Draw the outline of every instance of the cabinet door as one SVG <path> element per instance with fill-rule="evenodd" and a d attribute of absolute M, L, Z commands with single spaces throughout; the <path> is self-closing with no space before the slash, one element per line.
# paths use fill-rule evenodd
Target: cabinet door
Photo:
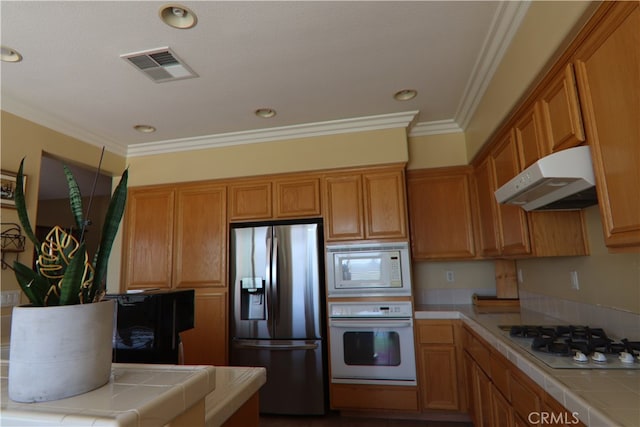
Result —
<path fill-rule="evenodd" d="M 176 227 L 174 282 L 174 287 L 196 288 L 197 287 L 226 286 L 226 190 L 225 186 L 205 185 L 200 186 L 180 187 L 177 194 Z"/>
<path fill-rule="evenodd" d="M 498 215 L 500 227 L 500 244 L 502 255 L 510 255 L 527 254 L 531 252 L 526 212 L 518 206 L 510 205 L 499 205 Z M 497 189 L 518 174 L 520 170 L 516 144 L 513 133 L 509 133 L 496 148 L 493 154 L 494 160 L 494 166 Z"/>
<path fill-rule="evenodd" d="M 403 239 L 407 237 L 406 216 L 406 203 L 404 174 L 402 170 L 386 172 L 368 173 L 363 175 L 364 191 L 364 207 L 366 222 L 366 228 L 365 237 L 369 239 L 381 239 L 394 238 Z"/>
<path fill-rule="evenodd" d="M 494 423 L 492 410 L 491 389 L 492 385 L 490 379 L 477 364 L 474 364 L 472 369 L 475 389 L 474 396 L 476 400 L 476 426 L 481 427 L 491 427 L 499 425 Z"/>
<path fill-rule="evenodd" d="M 158 288 L 171 288 L 172 268 L 174 211 L 175 188 L 164 188 L 143 188 L 133 189 L 129 191 L 124 229 L 126 255 L 125 259 L 124 274 L 125 289 Z"/>
<path fill-rule="evenodd" d="M 352 175 L 330 176 L 325 178 L 325 201 L 324 205 L 325 215 L 325 232 L 327 241 L 344 240 L 355 240 L 364 238 L 362 195 L 362 178 L 360 174 Z"/>
<path fill-rule="evenodd" d="M 289 218 L 312 217 L 317 217 L 321 215 L 320 205 L 319 178 L 310 178 L 308 179 L 282 179 L 274 181 L 274 213 L 276 218 Z"/>
<path fill-rule="evenodd" d="M 220 288 L 197 288 L 195 299 L 195 328 L 181 333 L 185 364 L 206 365 L 227 365 L 227 292 L 220 292 Z"/>
<path fill-rule="evenodd" d="M 511 407 L 507 400 L 503 397 L 496 387 L 491 383 L 491 392 L 492 414 L 493 421 L 495 426 L 509 427 L 513 426 L 513 415 Z"/>
<path fill-rule="evenodd" d="M 481 255 L 486 256 L 494 256 L 500 254 L 500 250 L 498 226 L 498 207 L 495 199 L 494 192 L 496 188 L 493 161 L 493 157 L 489 156 L 475 169 L 475 179 L 479 226 L 480 248 Z"/>
<path fill-rule="evenodd" d="M 477 407 L 479 404 L 476 392 L 474 370 L 475 363 L 470 355 L 465 351 L 463 351 L 463 359 L 464 375 L 465 379 L 464 383 L 466 387 L 465 389 L 468 411 L 474 426 L 480 425 L 479 414 Z"/>
<path fill-rule="evenodd" d="M 514 125 L 515 137 L 516 138 L 520 165 L 522 165 L 522 169 L 526 168 L 542 157 L 548 151 L 546 148 L 547 143 L 542 137 L 542 131 L 540 127 L 540 121 L 538 109 L 538 104 L 535 104 Z"/>
<path fill-rule="evenodd" d="M 640 200 L 638 196 L 640 187 L 640 128 L 639 124 L 640 110 L 640 41 L 640 8 L 638 2 L 612 2 L 610 12 L 601 24 L 588 38 L 575 55 L 576 72 L 587 138 L 591 148 L 601 215 L 603 224 L 606 245 L 611 248 L 640 247 Z"/>
<path fill-rule="evenodd" d="M 229 185 L 229 221 L 235 221 L 258 220 L 272 218 L 272 205 L 271 182 L 260 181 L 258 182 L 237 183 Z"/>
<path fill-rule="evenodd" d="M 407 179 L 407 186 L 412 254 L 414 259 L 442 259 L 473 258 L 475 254 L 472 211 L 471 209 L 470 168 L 446 168 L 445 170 L 433 171 L 409 172 Z"/>
<path fill-rule="evenodd" d="M 567 64 L 566 68 L 552 80 L 542 94 L 540 100 L 540 108 L 542 124 L 545 139 L 547 143 L 541 155 L 546 155 L 549 151 L 554 152 L 582 144 L 585 140 L 582 119 L 578 99 L 574 71 L 572 64 Z"/>
<path fill-rule="evenodd" d="M 423 409 L 433 409 L 460 410 L 458 395 L 458 382 L 456 364 L 456 350 L 454 346 L 450 345 L 420 345 L 420 367 L 422 398 L 422 403 Z"/>

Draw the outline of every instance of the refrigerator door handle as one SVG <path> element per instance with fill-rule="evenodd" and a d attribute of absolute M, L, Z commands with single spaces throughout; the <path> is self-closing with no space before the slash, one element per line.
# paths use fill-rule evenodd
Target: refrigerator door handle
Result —
<path fill-rule="evenodd" d="M 272 244 L 272 252 L 271 267 L 272 273 L 271 280 L 273 291 L 273 302 L 274 324 L 278 322 L 280 310 L 280 293 L 278 281 L 278 238 L 274 236 Z"/>
<path fill-rule="evenodd" d="M 272 309 L 273 299 L 273 290 L 272 273 L 271 269 L 273 264 L 272 259 L 272 239 L 270 236 L 272 231 L 269 229 L 266 240 L 266 271 L 265 273 L 267 285 L 265 295 L 267 314 L 267 328 L 269 335 L 269 337 L 273 337 L 274 332 L 272 323 L 275 316 L 275 314 Z"/>
<path fill-rule="evenodd" d="M 251 340 L 247 341 L 237 340 L 233 342 L 235 347 L 241 349 L 248 349 L 271 350 L 283 350 L 287 351 L 298 350 L 315 350 L 318 348 L 318 344 L 314 343 L 308 344 L 279 344 L 257 343 Z"/>

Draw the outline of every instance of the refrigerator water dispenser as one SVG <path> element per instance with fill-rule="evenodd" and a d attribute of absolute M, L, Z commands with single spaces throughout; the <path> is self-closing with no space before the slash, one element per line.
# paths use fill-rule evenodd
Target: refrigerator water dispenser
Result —
<path fill-rule="evenodd" d="M 265 320 L 265 280 L 261 277 L 245 277 L 241 279 L 241 320 Z"/>

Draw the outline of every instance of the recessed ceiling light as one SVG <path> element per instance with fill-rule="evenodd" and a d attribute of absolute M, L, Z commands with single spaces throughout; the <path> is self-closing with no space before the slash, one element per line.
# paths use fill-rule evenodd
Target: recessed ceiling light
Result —
<path fill-rule="evenodd" d="M 174 28 L 183 29 L 188 29 L 194 27 L 197 23 L 197 17 L 192 11 L 184 6 L 177 4 L 170 4 L 162 7 L 159 12 L 162 21 L 166 24 Z"/>
<path fill-rule="evenodd" d="M 143 133 L 152 133 L 156 131 L 156 128 L 152 126 L 148 125 L 143 125 L 139 124 L 141 125 L 135 125 L 133 128 L 137 131 Z"/>
<path fill-rule="evenodd" d="M 417 95 L 417 91 L 412 89 L 407 89 L 396 92 L 394 95 L 394 99 L 398 101 L 407 101 L 412 99 L 416 97 Z"/>
<path fill-rule="evenodd" d="M 275 116 L 276 116 L 276 112 L 274 109 L 268 108 L 260 108 L 255 111 L 255 115 L 262 118 L 271 118 Z"/>
<path fill-rule="evenodd" d="M 19 62 L 22 60 L 22 56 L 20 53 L 13 49 L 5 46 L 1 46 L 0 60 L 4 62 Z"/>

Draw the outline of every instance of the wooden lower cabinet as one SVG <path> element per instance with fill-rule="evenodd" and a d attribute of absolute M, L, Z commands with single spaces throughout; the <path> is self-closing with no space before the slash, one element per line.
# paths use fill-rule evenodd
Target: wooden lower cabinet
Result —
<path fill-rule="evenodd" d="M 511 406 L 507 400 L 493 384 L 490 385 L 491 405 L 492 418 L 494 425 L 504 427 L 509 427 L 513 426 L 513 411 Z"/>
<path fill-rule="evenodd" d="M 195 305 L 195 328 L 181 333 L 185 364 L 228 365 L 227 354 L 227 295 L 226 290 L 218 288 L 200 288 L 196 290 Z"/>
<path fill-rule="evenodd" d="M 458 367 L 460 363 L 458 356 L 460 343 L 456 341 L 456 330 L 459 326 L 458 321 L 446 320 L 417 320 L 416 324 L 418 352 L 418 381 L 421 398 L 421 410 L 438 410 L 459 411 L 463 409 L 461 404 L 462 400 L 460 396 L 462 391 L 459 386 L 459 380 Z"/>
<path fill-rule="evenodd" d="M 222 427 L 259 427 L 259 394 L 255 393 L 229 418 L 222 424 Z"/>
<path fill-rule="evenodd" d="M 418 391 L 417 387 L 411 386 L 385 386 L 350 384 L 334 384 L 330 385 L 330 394 L 331 408 L 338 410 L 354 410 L 387 411 L 417 412 L 419 407 L 418 398 Z"/>
<path fill-rule="evenodd" d="M 569 411 L 502 355 L 491 347 L 467 327 L 463 327 L 462 332 L 465 348 L 463 357 L 464 361 L 464 372 L 468 386 L 469 411 L 475 427 L 501 426 L 514 427 L 537 426 L 584 426 L 577 414 Z M 490 350 L 487 361 L 485 351 L 478 351 L 477 348 Z"/>

